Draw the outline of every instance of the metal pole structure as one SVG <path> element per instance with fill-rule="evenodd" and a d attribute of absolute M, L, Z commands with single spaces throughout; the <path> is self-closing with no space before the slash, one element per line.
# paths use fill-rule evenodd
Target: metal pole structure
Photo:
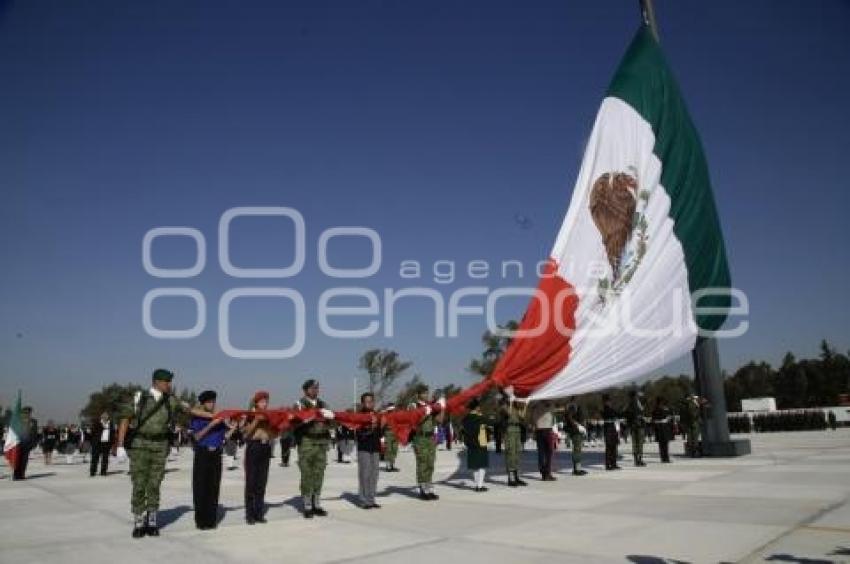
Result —
<path fill-rule="evenodd" d="M 656 41 L 659 41 L 659 34 L 652 0 L 640 0 L 640 4 L 641 16 L 644 24 L 648 25 Z"/>

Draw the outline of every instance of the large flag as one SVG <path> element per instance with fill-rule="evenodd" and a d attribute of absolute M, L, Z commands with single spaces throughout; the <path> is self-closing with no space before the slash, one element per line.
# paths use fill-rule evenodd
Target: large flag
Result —
<path fill-rule="evenodd" d="M 21 441 L 24 434 L 21 417 L 21 394 L 19 390 L 16 404 L 11 416 L 4 443 L 3 454 L 11 468 L 15 468 L 21 448 Z"/>
<path fill-rule="evenodd" d="M 492 375 L 492 384 L 513 387 L 517 395 L 540 399 L 583 393 L 634 380 L 693 349 L 700 329 L 717 330 L 724 322 L 729 305 L 730 279 L 722 235 L 702 146 L 678 88 L 658 44 L 647 26 L 641 27 L 617 69 L 598 112 L 566 215 L 538 289 L 540 296 L 532 300 L 520 327 L 530 333 L 514 340 Z"/>

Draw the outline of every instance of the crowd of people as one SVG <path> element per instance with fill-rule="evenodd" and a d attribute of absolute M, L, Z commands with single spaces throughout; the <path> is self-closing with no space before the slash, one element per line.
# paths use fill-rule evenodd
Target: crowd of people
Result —
<path fill-rule="evenodd" d="M 675 411 L 662 396 L 650 408 L 637 390 L 630 392 L 626 405 L 615 406 L 609 394 L 602 397 L 602 405 L 587 417 L 574 397 L 564 402 L 538 401 L 529 404 L 504 395 L 495 410 L 485 414 L 479 397 L 469 402 L 460 421 L 446 415 L 444 398 L 433 401 L 425 384 L 418 387 L 416 400 L 407 406 L 386 405 L 378 412 L 373 393 L 362 394 L 357 412 L 365 424 L 339 424 L 337 416 L 319 396 L 319 383 L 312 378 L 303 383 L 303 397 L 292 407 L 303 415 L 290 426 L 269 419 L 269 392 L 259 391 L 252 396 L 249 410 L 242 412 L 217 411 L 215 390 L 202 391 L 195 407 L 176 398 L 171 392 L 172 372 L 161 369 L 154 371 L 150 388 L 139 392 L 113 418 L 108 412 L 88 425 L 56 427 L 51 421 L 40 430 L 30 407 L 23 410 L 22 454 L 13 479 L 24 479 L 29 452 L 40 445 L 45 464 L 51 464 L 54 451 L 69 457 L 81 452 L 89 461 L 90 476 L 106 475 L 111 454 L 130 463 L 133 537 L 158 536 L 159 492 L 169 451 L 190 442 L 194 452 L 192 480 L 196 527 L 202 530 L 216 528 L 222 469 L 235 470 L 238 453 L 242 454 L 244 473 L 245 522 L 250 525 L 266 523 L 265 495 L 274 444 L 280 444 L 280 466 L 289 467 L 292 449 L 296 449 L 300 478 L 301 512 L 306 519 L 328 515 L 321 501 L 328 452 L 336 452 L 337 463 L 347 464 L 357 460 L 359 506 L 369 510 L 381 508 L 376 499 L 381 462 L 385 472 L 398 472 L 396 461 L 401 443 L 410 443 L 415 456 L 415 482 L 419 498 L 426 502 L 440 499 L 434 488 L 434 469 L 438 443 L 450 450 L 456 443 L 463 443 L 471 487 L 475 492 L 487 492 L 486 474 L 490 467 L 490 443 L 503 455 L 508 487 L 528 486 L 522 478 L 521 454 L 533 432 L 541 481 L 554 481 L 553 455 L 562 442 L 570 451 L 573 477 L 588 474 L 582 466 L 582 447 L 605 442 L 605 471 L 619 470 L 618 444 L 631 443 L 634 467 L 646 466 L 642 447 L 647 440 L 657 441 L 661 463 L 671 463 L 669 444 L 678 434 L 684 435 L 686 456 L 700 456 L 700 424 L 706 401 L 694 395 L 683 398 Z M 400 438 L 398 428 L 387 423 L 387 415 L 401 409 L 421 411 L 424 415 Z M 185 430 L 174 425 L 177 413 L 188 414 L 190 423 Z"/>

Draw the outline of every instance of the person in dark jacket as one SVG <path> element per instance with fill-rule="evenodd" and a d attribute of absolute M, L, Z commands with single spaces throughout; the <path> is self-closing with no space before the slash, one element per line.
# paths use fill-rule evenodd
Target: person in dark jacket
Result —
<path fill-rule="evenodd" d="M 58 442 L 58 430 L 51 419 L 42 430 L 41 445 L 45 465 L 50 465 L 52 462 L 53 453 L 57 446 Z"/>
<path fill-rule="evenodd" d="M 659 396 L 656 400 L 652 413 L 652 419 L 655 436 L 659 446 L 660 457 L 662 463 L 670 463 L 669 452 L 669 442 L 672 436 L 672 412 L 667 403 L 666 399 Z"/>
<path fill-rule="evenodd" d="M 381 427 L 379 418 L 374 409 L 374 395 L 370 393 L 363 393 L 360 399 L 360 413 L 372 414 L 372 421 L 369 425 L 362 427 L 356 431 L 359 494 L 362 509 L 372 509 L 381 507 L 375 500 L 380 464 Z"/>
<path fill-rule="evenodd" d="M 92 425 L 92 436 L 91 441 L 92 453 L 90 464 L 90 477 L 95 477 L 97 470 L 99 460 L 100 462 L 100 475 L 104 477 L 107 473 L 109 457 L 116 439 L 116 428 L 110 418 L 109 413 L 103 412 L 99 420 Z"/>

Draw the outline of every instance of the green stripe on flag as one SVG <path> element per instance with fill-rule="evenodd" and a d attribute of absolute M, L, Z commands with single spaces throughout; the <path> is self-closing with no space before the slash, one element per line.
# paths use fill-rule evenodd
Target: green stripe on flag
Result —
<path fill-rule="evenodd" d="M 731 284 L 723 237 L 711 187 L 707 164 L 699 136 L 689 116 L 684 101 L 660 48 L 647 26 L 642 26 L 629 47 L 609 86 L 608 95 L 621 99 L 635 109 L 651 126 L 655 136 L 654 153 L 662 163 L 661 183 L 671 198 L 670 215 L 674 222 L 674 230 L 684 250 L 690 288 L 691 292 L 704 288 L 714 287 L 729 288 Z M 725 314 L 697 316 L 697 323 L 703 330 L 717 330 L 726 318 Z M 730 301 L 728 295 L 702 298 L 696 306 L 728 309 Z"/>

